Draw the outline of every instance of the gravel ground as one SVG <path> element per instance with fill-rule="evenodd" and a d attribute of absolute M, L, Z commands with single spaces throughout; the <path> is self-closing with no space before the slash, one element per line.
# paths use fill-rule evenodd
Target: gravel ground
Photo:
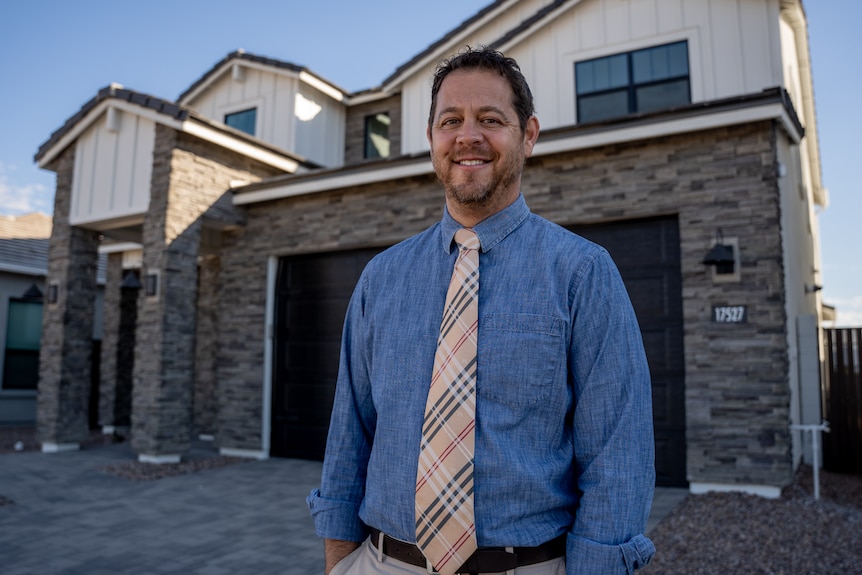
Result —
<path fill-rule="evenodd" d="M 792 484 L 784 489 L 780 498 L 770 499 L 736 493 L 713 493 L 702 495 L 690 495 L 649 533 L 658 550 L 651 564 L 639 572 L 645 575 L 703 575 L 707 574 L 774 575 L 811 575 L 862 574 L 862 475 L 837 474 L 820 470 L 820 501 L 813 498 L 813 475 L 810 467 L 801 465 Z M 244 459 L 214 456 L 163 465 L 148 464 L 131 461 L 106 467 L 104 471 L 133 480 L 147 480 L 238 463 Z M 0 454 L 39 449 L 32 428 L 0 428 Z M 87 445 L 112 442 L 113 438 L 94 432 Z M 7 502 L 0 493 L 0 507 Z"/>
<path fill-rule="evenodd" d="M 658 552 L 648 567 L 639 572 L 645 575 L 701 575 L 717 573 L 755 575 L 830 575 L 862 573 L 862 476 L 820 472 L 820 501 L 814 499 L 812 468 L 801 465 L 792 484 L 784 489 L 780 498 L 772 499 L 736 493 L 715 493 L 688 496 L 678 507 L 660 522 L 650 534 Z"/>

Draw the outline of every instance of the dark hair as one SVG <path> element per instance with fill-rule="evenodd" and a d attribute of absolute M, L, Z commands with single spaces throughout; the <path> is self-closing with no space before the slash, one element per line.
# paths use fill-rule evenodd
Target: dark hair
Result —
<path fill-rule="evenodd" d="M 482 46 L 475 49 L 467 46 L 465 50 L 443 61 L 438 65 L 434 74 L 431 94 L 432 98 L 428 122 L 432 124 L 436 109 L 438 92 L 443 81 L 451 72 L 458 70 L 483 69 L 498 72 L 510 85 L 513 95 L 512 103 L 517 113 L 521 130 L 525 130 L 527 121 L 534 113 L 534 105 L 532 93 L 516 61 L 512 58 L 504 56 L 501 52 Z"/>

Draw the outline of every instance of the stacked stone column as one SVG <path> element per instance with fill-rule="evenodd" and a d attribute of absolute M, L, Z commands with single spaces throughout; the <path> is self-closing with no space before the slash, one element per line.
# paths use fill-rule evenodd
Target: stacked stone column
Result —
<path fill-rule="evenodd" d="M 70 147 L 58 160 L 53 232 L 50 241 L 46 301 L 43 312 L 43 332 L 40 354 L 40 373 L 37 412 L 37 433 L 44 452 L 77 449 L 88 436 L 88 405 L 91 377 L 92 338 L 97 284 L 96 277 L 99 239 L 96 232 L 69 225 L 72 174 L 74 163 L 74 148 Z M 56 300 L 51 300 L 55 290 Z"/>

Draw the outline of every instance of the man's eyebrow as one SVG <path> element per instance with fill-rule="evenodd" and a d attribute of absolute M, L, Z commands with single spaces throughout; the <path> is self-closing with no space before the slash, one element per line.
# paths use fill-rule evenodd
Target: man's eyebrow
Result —
<path fill-rule="evenodd" d="M 482 107 L 477 110 L 481 113 L 493 112 L 498 114 L 504 118 L 509 119 L 505 112 L 501 109 L 495 106 L 488 105 Z M 454 106 L 443 108 L 438 111 L 436 117 L 438 118 L 443 115 L 449 113 L 460 113 L 461 109 Z"/>

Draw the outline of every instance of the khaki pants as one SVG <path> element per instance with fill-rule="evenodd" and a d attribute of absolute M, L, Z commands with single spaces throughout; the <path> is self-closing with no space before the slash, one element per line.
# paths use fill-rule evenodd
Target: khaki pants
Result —
<path fill-rule="evenodd" d="M 332 570 L 330 575 L 428 575 L 427 569 L 419 567 L 385 556 L 379 562 L 377 549 L 370 544 L 370 539 L 367 540 L 357 549 L 338 563 Z M 565 575 L 565 562 L 563 557 L 524 567 L 503 573 L 482 575 L 523 575 Z"/>

